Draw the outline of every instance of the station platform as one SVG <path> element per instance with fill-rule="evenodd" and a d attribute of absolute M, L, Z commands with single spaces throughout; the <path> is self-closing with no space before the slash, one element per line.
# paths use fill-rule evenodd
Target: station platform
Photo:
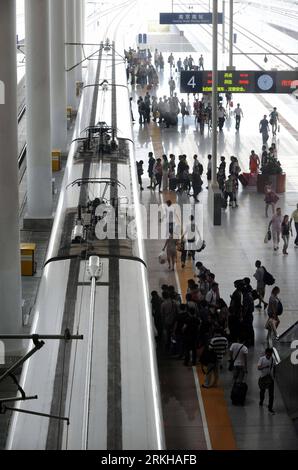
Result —
<path fill-rule="evenodd" d="M 254 313 L 255 346 L 249 348 L 247 381 L 248 391 L 246 406 L 238 408 L 231 404 L 230 395 L 232 384 L 232 377 L 225 360 L 218 388 L 208 390 L 201 387 L 204 379 L 200 366 L 186 368 L 181 361 L 170 358 L 160 351 L 158 357 L 167 449 L 212 449 L 216 450 L 281 449 L 297 449 L 297 430 L 288 415 L 279 390 L 275 387 L 275 416 L 269 415 L 267 408 L 259 408 L 259 396 L 257 363 L 265 348 L 267 332 L 264 327 L 267 317 L 265 312 L 256 309 Z M 177 156 L 186 153 L 188 163 L 192 168 L 192 159 L 195 152 L 204 167 L 204 190 L 199 196 L 203 219 L 203 236 L 207 246 L 198 259 L 216 275 L 222 297 L 228 305 L 235 279 L 250 277 L 254 286 L 255 261 L 259 259 L 274 276 L 280 288 L 284 311 L 279 328 L 279 335 L 298 320 L 296 280 L 298 250 L 295 251 L 291 237 L 288 257 L 273 251 L 271 244 L 265 245 L 264 238 L 268 221 L 265 217 L 264 196 L 253 190 L 239 189 L 237 209 L 222 210 L 222 226 L 214 227 L 210 210 L 211 194 L 206 188 L 207 153 L 211 153 L 211 134 L 201 135 L 194 122 L 194 116 L 186 116 L 184 120 L 179 116 L 178 126 L 167 128 L 154 123 L 139 125 L 137 107 L 134 106 L 134 131 L 137 161 L 144 160 L 143 188 L 147 188 L 149 181 L 147 174 L 148 152 L 152 151 L 155 158 L 172 153 Z M 229 162 L 229 156 L 234 155 L 238 158 L 242 171 L 248 171 L 250 153 L 252 149 L 260 154 L 262 143 L 258 129 L 259 121 L 277 105 L 280 117 L 281 129 L 275 141 L 278 151 L 278 157 L 287 176 L 287 192 L 279 195 L 279 205 L 282 209 L 282 213 L 291 215 L 298 203 L 297 124 L 295 117 L 297 102 L 293 96 L 261 95 L 233 95 L 234 103 L 240 103 L 244 113 L 239 133 L 235 132 L 235 121 L 232 115 L 228 117 L 224 131 L 218 135 L 219 155 L 224 155 Z M 156 290 L 160 293 L 162 284 L 173 285 L 185 300 L 187 280 L 195 277 L 191 260 L 183 270 L 179 258 L 174 273 L 168 271 L 167 264 L 159 265 L 158 257 L 166 240 L 146 240 L 150 291 Z M 147 207 L 151 204 L 162 204 L 169 199 L 180 204 L 194 202 L 185 195 L 176 199 L 176 193 L 168 191 L 160 194 L 148 188 L 139 193 L 141 202 Z M 169 96 L 168 81 L 170 77 L 170 68 L 166 63 L 164 73 L 160 75 L 160 85 L 156 90 L 156 97 Z M 135 101 L 145 93 L 138 87 L 131 87 L 131 94 Z M 179 78 L 176 74 L 178 97 L 188 99 L 179 93 Z M 165 63 L 170 52 L 164 52 Z M 199 54 L 191 53 L 197 62 Z M 174 53 L 175 61 L 181 54 Z"/>

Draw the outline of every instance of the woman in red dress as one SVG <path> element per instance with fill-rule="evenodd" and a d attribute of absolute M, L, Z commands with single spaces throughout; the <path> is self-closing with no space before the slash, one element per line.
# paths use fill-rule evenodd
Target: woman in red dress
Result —
<path fill-rule="evenodd" d="M 253 149 L 251 152 L 250 159 L 250 170 L 251 174 L 258 173 L 259 168 L 260 164 L 260 160 L 257 154 L 256 154 Z"/>

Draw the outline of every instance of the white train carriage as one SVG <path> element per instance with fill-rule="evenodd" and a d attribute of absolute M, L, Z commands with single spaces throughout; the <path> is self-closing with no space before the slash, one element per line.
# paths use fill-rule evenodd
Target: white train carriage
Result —
<path fill-rule="evenodd" d="M 23 410 L 49 414 L 52 418 L 13 412 L 6 449 L 164 449 L 164 437 L 151 314 L 149 310 L 147 276 L 139 206 L 129 104 L 124 64 L 115 66 L 115 45 L 101 49 L 98 61 L 89 63 L 88 85 L 84 88 L 54 224 L 35 309 L 32 333 L 47 334 L 59 334 L 67 328 L 74 334 L 83 334 L 84 341 L 47 341 L 43 348 L 24 364 L 20 383 L 27 395 L 39 395 L 37 400 L 21 402 L 15 405 Z M 98 225 L 103 226 L 104 217 L 109 218 L 111 213 L 116 214 L 117 227 L 125 226 L 125 217 L 134 221 L 135 239 L 118 239 L 118 228 L 115 239 L 99 240 L 97 234 Z M 89 265 L 91 258 L 100 264 L 100 271 L 91 283 Z M 68 423 L 58 417 L 70 419 Z"/>

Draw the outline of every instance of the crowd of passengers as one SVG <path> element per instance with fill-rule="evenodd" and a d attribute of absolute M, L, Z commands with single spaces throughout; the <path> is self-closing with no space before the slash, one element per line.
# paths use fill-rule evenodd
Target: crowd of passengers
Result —
<path fill-rule="evenodd" d="M 138 85 L 142 88 L 147 87 L 148 90 L 153 87 L 157 87 L 159 83 L 158 75 L 156 69 L 153 65 L 151 60 L 152 56 L 150 49 L 141 50 L 138 46 L 137 50 L 129 48 L 129 51 L 125 51 L 125 56 L 127 64 L 126 69 L 127 81 L 132 85 Z"/>
<path fill-rule="evenodd" d="M 208 182 L 210 182 L 212 177 L 212 157 L 210 153 L 208 156 L 208 161 L 206 170 L 196 154 L 195 154 L 191 163 L 189 163 L 186 154 L 179 155 L 177 160 L 175 154 L 164 155 L 160 158 L 154 157 L 153 152 L 149 152 L 148 157 L 148 174 L 150 182 L 148 189 L 156 190 L 157 187 L 160 193 L 164 191 L 176 191 L 180 193 L 184 192 L 188 195 L 193 197 L 195 202 L 199 202 L 198 196 L 203 188 L 203 176 L 205 170 Z M 223 206 L 226 207 L 229 201 L 230 206 L 234 207 L 238 207 L 237 201 L 238 181 L 240 170 L 238 159 L 232 155 L 227 169 L 226 159 L 222 155 L 217 172 L 217 181 L 222 192 Z M 138 179 L 141 191 L 144 190 L 142 180 L 144 172 L 143 161 L 139 161 L 137 164 Z M 228 168 L 228 175 L 226 178 L 227 172 Z"/>
<path fill-rule="evenodd" d="M 154 290 L 151 294 L 152 313 L 156 332 L 156 336 L 159 347 L 173 358 L 183 360 L 184 366 L 195 365 L 199 362 L 207 367 L 204 387 L 217 386 L 219 372 L 223 367 L 223 359 L 229 350 L 231 359 L 235 357 L 234 351 L 242 347 L 242 360 L 234 368 L 234 380 L 242 382 L 247 372 L 247 366 L 248 348 L 253 347 L 255 342 L 253 323 L 255 309 L 261 309 L 263 305 L 268 317 L 265 328 L 278 339 L 277 330 L 280 312 L 279 288 L 275 286 L 272 290 L 268 303 L 265 302 L 265 281 L 264 276 L 265 270 L 260 261 L 255 261 L 256 271 L 253 275 L 257 282 L 256 290 L 252 287 L 250 278 L 236 280 L 234 284 L 235 289 L 230 296 L 229 306 L 220 294 L 220 287 L 215 275 L 200 262 L 196 263 L 195 279 L 189 279 L 185 303 L 183 303 L 180 295 L 175 290 L 174 286 L 163 285 L 160 293 Z M 206 352 L 213 350 L 215 354 L 208 359 Z M 254 306 L 257 299 L 259 304 Z"/>

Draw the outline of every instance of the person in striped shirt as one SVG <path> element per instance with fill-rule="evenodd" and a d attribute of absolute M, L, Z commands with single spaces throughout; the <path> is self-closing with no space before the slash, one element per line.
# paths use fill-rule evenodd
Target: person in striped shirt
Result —
<path fill-rule="evenodd" d="M 213 386 L 216 387 L 218 383 L 219 373 L 219 368 L 222 368 L 222 362 L 223 358 L 227 351 L 228 347 L 228 341 L 226 337 L 224 337 L 221 330 L 216 329 L 213 337 L 210 341 L 209 345 L 209 349 L 214 351 L 216 355 L 217 360 L 215 364 L 208 364 L 207 369 L 207 373 L 205 378 L 205 382 L 203 386 L 205 388 L 209 388 Z"/>

